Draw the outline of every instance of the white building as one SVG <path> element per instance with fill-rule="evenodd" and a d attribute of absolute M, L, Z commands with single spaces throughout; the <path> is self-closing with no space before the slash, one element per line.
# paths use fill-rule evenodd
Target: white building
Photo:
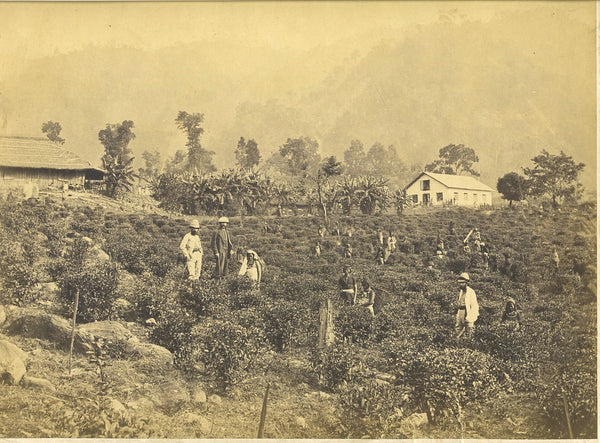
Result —
<path fill-rule="evenodd" d="M 473 207 L 477 207 L 483 205 L 491 205 L 493 189 L 470 176 L 464 176 L 426 172 L 422 172 L 405 187 L 405 192 L 408 199 L 415 204 L 439 206 L 444 204 Z"/>

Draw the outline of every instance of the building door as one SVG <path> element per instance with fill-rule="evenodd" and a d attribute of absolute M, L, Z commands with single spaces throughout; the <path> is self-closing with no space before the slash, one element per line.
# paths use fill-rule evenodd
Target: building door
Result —
<path fill-rule="evenodd" d="M 423 197 L 423 205 L 428 206 L 430 202 L 430 194 L 428 193 L 424 193 L 422 197 Z"/>

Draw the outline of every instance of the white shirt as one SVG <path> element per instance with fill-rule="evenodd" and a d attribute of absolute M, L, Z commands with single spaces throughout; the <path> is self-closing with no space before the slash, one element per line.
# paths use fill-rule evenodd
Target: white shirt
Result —
<path fill-rule="evenodd" d="M 202 255 L 203 251 L 200 236 L 198 235 L 193 235 L 189 231 L 183 238 L 180 244 L 180 250 L 184 252 L 188 257 L 195 251 L 200 252 Z"/>
<path fill-rule="evenodd" d="M 461 306 L 464 299 L 464 304 L 466 307 L 466 311 L 465 320 L 469 322 L 474 322 L 477 320 L 479 313 L 479 308 L 475 291 L 467 285 L 465 292 L 461 290 L 459 294 L 458 301 L 459 306 Z"/>

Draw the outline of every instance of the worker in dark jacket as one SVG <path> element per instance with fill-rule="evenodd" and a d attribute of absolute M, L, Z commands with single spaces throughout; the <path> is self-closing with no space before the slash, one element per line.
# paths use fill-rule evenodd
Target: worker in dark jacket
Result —
<path fill-rule="evenodd" d="M 231 257 L 231 252 L 233 249 L 233 245 L 230 234 L 227 229 L 227 225 L 229 224 L 229 219 L 226 217 L 222 217 L 218 219 L 219 228 L 214 233 L 212 238 L 211 245 L 216 260 L 215 277 L 219 279 L 226 275 L 227 271 L 228 263 Z"/>
<path fill-rule="evenodd" d="M 344 265 L 343 270 L 343 274 L 338 281 L 341 292 L 342 297 L 348 304 L 353 305 L 356 303 L 358 288 L 357 282 L 355 278 L 352 274 L 352 269 L 350 265 Z"/>

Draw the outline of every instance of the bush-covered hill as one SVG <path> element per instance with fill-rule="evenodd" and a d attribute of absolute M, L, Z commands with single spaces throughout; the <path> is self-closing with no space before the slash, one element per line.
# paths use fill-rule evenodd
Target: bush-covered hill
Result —
<path fill-rule="evenodd" d="M 173 352 L 175 369 L 140 368 L 123 355 L 102 356 L 107 382 L 94 374 L 99 361 L 74 355 L 81 375 L 64 379 L 67 355 L 50 342 L 16 335 L 7 337 L 32 354 L 31 367 L 52 380 L 58 389 L 47 398 L 21 386 L 0 390 L 0 437 L 105 437 L 255 437 L 265 385 L 271 383 L 266 424 L 268 437 L 343 438 L 454 437 L 477 438 L 569 438 L 568 416 L 573 438 L 596 437 L 596 264 L 595 207 L 579 206 L 557 212 L 503 209 L 474 211 L 466 209 L 416 210 L 397 215 L 337 217 L 323 238 L 317 234 L 321 219 L 307 217 L 257 218 L 233 219 L 230 228 L 235 246 L 254 249 L 267 264 L 260 290 L 236 274 L 238 263 L 222 283 L 210 278 L 214 266 L 209 241 L 216 219 L 202 219 L 200 232 L 205 250 L 204 273 L 199 283 L 188 283 L 178 247 L 190 221 L 152 214 L 116 212 L 97 207 L 67 206 L 49 201 L 42 203 L 3 202 L 0 211 L 0 304 L 39 307 L 70 319 L 75 292 L 79 291 L 78 323 L 110 319 L 122 323 L 142 337 Z M 453 339 L 457 273 L 468 271 L 481 309 L 473 340 Z M 374 319 L 364 306 L 346 306 L 338 294 L 337 283 L 343 263 L 351 264 L 357 278 L 369 277 L 379 299 Z M 322 351 L 316 347 L 320 305 L 329 298 L 333 303 L 336 344 Z M 398 239 L 397 249 L 383 266 L 375 261 L 377 233 L 391 230 Z M 508 296 L 515 299 L 521 311 L 522 328 L 514 333 L 499 323 Z M 491 253 L 487 266 L 479 252 L 464 253 L 462 240 L 476 226 Z M 152 386 L 175 384 L 189 396 L 165 407 Z M 198 387 L 222 397 L 218 402 L 192 402 L 192 391 Z M 50 404 L 74 413 L 66 419 L 63 412 L 44 414 Z M 448 255 L 436 257 L 438 237 L 444 241 Z M 323 253 L 317 258 L 311 249 L 320 238 Z M 551 258 L 555 246 L 561 259 L 557 271 Z M 344 244 L 350 242 L 354 256 L 343 258 Z M 59 289 L 51 296 L 44 289 L 53 281 Z M 109 406 L 114 399 L 127 406 L 122 409 Z M 147 401 L 150 412 L 137 408 L 142 400 Z M 414 424 L 425 413 L 428 424 Z"/>

